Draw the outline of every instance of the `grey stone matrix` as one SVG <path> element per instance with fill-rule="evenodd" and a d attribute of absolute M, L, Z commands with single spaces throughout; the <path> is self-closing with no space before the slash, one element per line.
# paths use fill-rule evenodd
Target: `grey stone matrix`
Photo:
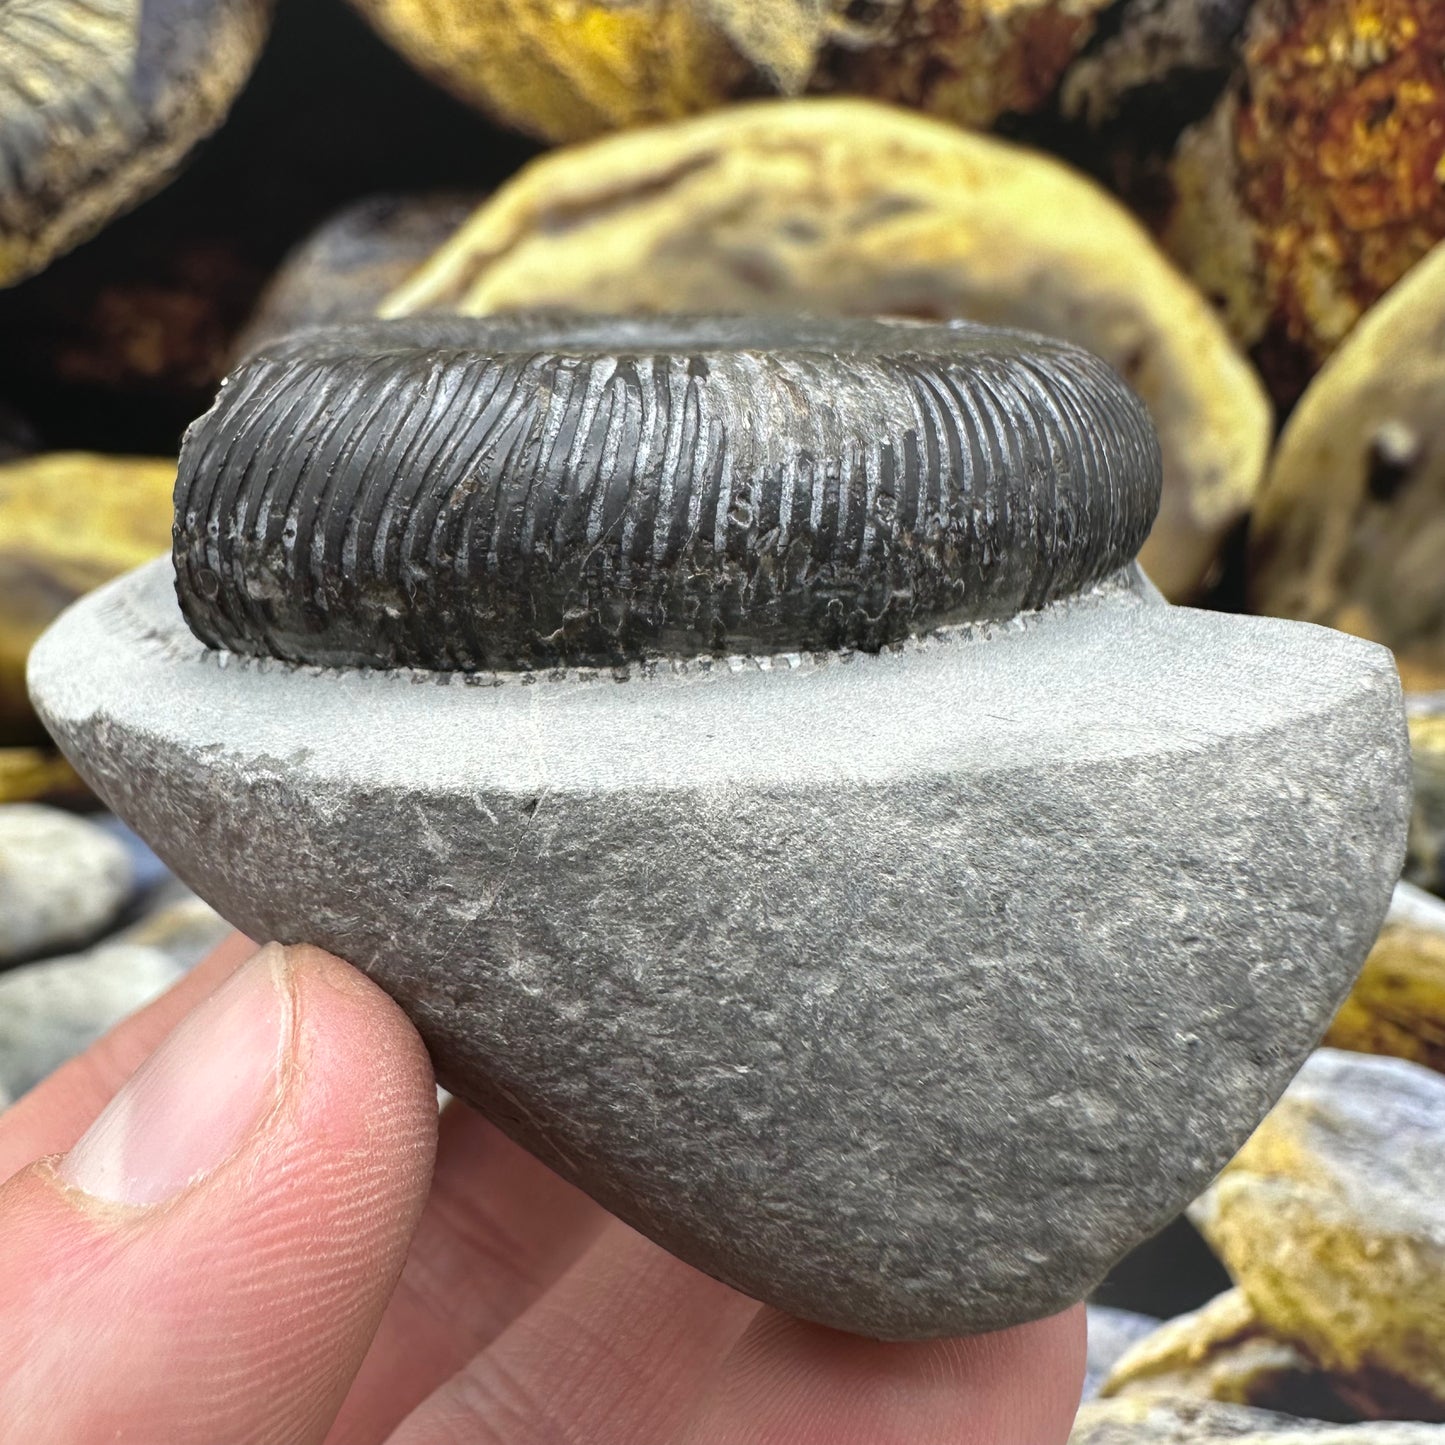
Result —
<path fill-rule="evenodd" d="M 317 942 L 365 968 L 406 1005 L 435 1054 L 441 1080 L 606 1205 L 691 1262 L 768 1302 L 816 1320 L 888 1338 L 991 1329 L 1061 1309 L 1207 1183 L 1282 1089 L 1347 988 L 1384 913 L 1403 847 L 1409 773 L 1396 677 L 1384 650 L 1311 626 L 1170 610 L 1121 580 L 1026 619 L 903 643 L 878 654 L 718 660 L 472 685 L 437 673 L 332 671 L 208 652 L 188 633 L 161 563 L 94 595 L 67 614 L 32 654 L 32 688 L 45 721 L 101 792 L 207 900 L 253 936 Z"/>

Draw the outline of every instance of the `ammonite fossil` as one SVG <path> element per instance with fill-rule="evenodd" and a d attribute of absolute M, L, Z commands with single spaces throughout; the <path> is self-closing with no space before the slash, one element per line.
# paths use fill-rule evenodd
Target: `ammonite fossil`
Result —
<path fill-rule="evenodd" d="M 187 438 L 177 487 L 176 562 L 180 598 L 192 630 L 211 646 L 314 663 L 472 670 L 555 664 L 608 665 L 647 655 L 879 646 L 930 625 L 1008 617 L 1080 590 L 1130 563 L 1159 505 L 1159 449 L 1142 406 L 1100 361 L 1063 344 L 975 327 L 681 318 L 629 322 L 424 320 L 305 332 L 246 359 Z"/>
<path fill-rule="evenodd" d="M 1141 408 L 1107 367 L 1065 344 L 960 325 L 549 319 L 349 326 L 276 342 L 245 362 L 183 446 L 173 552 L 71 608 L 31 653 L 31 691 L 46 723 L 96 789 L 199 893 L 253 937 L 320 943 L 371 973 L 415 1019 L 444 1083 L 606 1206 L 685 1259 L 772 1305 L 842 1328 L 895 1339 L 993 1329 L 1062 1309 L 1197 1192 L 1241 1144 L 1322 1032 L 1382 920 L 1404 848 L 1409 768 L 1397 677 L 1384 649 L 1309 625 L 1169 608 L 1130 562 L 1157 503 L 1160 460 Z"/>

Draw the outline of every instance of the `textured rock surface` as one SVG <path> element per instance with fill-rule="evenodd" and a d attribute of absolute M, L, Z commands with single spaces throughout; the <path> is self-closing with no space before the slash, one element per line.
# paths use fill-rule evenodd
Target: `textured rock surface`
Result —
<path fill-rule="evenodd" d="M 1191 1213 L 1267 1326 L 1279 1337 L 1296 1342 L 1326 1369 L 1352 1379 L 1354 1392 L 1373 1398 L 1372 1414 L 1445 1420 L 1445 1356 L 1440 1329 L 1445 1316 L 1445 1078 L 1409 1062 L 1324 1049 L 1313 1054 L 1281 1101 Z"/>
<path fill-rule="evenodd" d="M 1246 511 L 1263 473 L 1272 424 L 1262 388 L 1203 297 L 1173 269 L 1138 223 L 1105 192 L 1053 160 L 992 139 L 867 103 L 809 101 L 753 106 L 566 151 L 532 164 L 506 185 L 382 309 L 393 316 L 429 310 L 477 313 L 561 308 L 620 313 L 719 311 L 965 318 L 1040 332 L 1079 343 L 1114 366 L 1146 402 L 1160 435 L 1166 472 L 1161 515 L 1140 558 L 1147 572 L 1171 598 L 1189 594 L 1209 571 L 1224 532 Z"/>
<path fill-rule="evenodd" d="M 1407 720 L 1411 742 L 1414 779 L 1414 804 L 1410 828 L 1406 874 L 1412 881 L 1439 894 L 1445 893 L 1445 691 L 1431 694 L 1408 696 L 1406 700 Z"/>
<path fill-rule="evenodd" d="M 691 0 L 685 6 L 650 0 L 624 5 L 588 0 L 570 4 L 503 0 L 354 0 L 359 10 L 422 71 L 463 98 L 546 140 L 571 140 L 714 108 L 731 99 L 769 94 L 796 96 L 810 90 L 856 93 L 919 108 L 966 126 L 986 126 L 1003 113 L 1032 111 L 1049 99 L 1068 63 L 1094 32 L 1096 17 L 1112 0 L 884 0 L 859 5 L 837 0 Z"/>
<path fill-rule="evenodd" d="M 1273 1335 L 1258 1317 L 1244 1292 L 1233 1288 L 1199 1309 L 1171 1320 L 1122 1354 L 1099 1389 L 1104 1397 L 1196 1398 L 1257 1407 L 1313 1418 L 1352 1419 L 1354 1414 L 1336 1397 L 1327 1377 L 1294 1345 Z"/>
<path fill-rule="evenodd" d="M 1342 1425 L 1299 1419 L 1271 1412 L 1211 1402 L 1119 1399 L 1089 1403 L 1081 1409 L 1068 1445 L 1215 1445 L 1219 1441 L 1236 1445 L 1445 1445 L 1445 1427 L 1416 1423 L 1366 1423 Z"/>
<path fill-rule="evenodd" d="M 368 318 L 388 293 L 400 286 L 419 265 L 460 227 L 482 198 L 478 195 L 447 192 L 415 196 L 383 195 L 356 202 L 328 220 L 294 249 L 266 288 L 234 349 L 238 357 L 288 332 L 304 327 Z"/>
<path fill-rule="evenodd" d="M 1143 406 L 1098 358 L 1046 338 L 971 326 L 763 318 L 553 319 L 422 319 L 326 329 L 277 342 L 245 360 L 186 438 L 177 475 L 175 553 L 178 592 L 191 630 L 212 646 L 318 664 L 463 670 L 583 664 L 606 667 L 656 653 L 678 656 L 878 646 L 942 623 L 1008 618 L 1088 587 L 1132 562 L 1159 506 L 1159 450 Z"/>
<path fill-rule="evenodd" d="M 1083 1399 L 1093 1398 L 1120 1358 L 1141 1340 L 1160 1329 L 1161 1321 L 1154 1317 L 1127 1310 L 1090 1304 L 1087 1310 L 1087 1345 L 1086 1370 Z"/>
<path fill-rule="evenodd" d="M 169 548 L 175 467 L 167 461 L 73 453 L 53 453 L 0 464 L 0 744 L 34 743 L 44 736 L 30 709 L 25 687 L 25 658 L 34 639 L 65 605 L 100 583 Z"/>
<path fill-rule="evenodd" d="M 1387 920 L 1348 999 L 1332 1023 L 1324 1042 L 1334 1047 L 1361 1052 L 1396 1056 L 1445 1072 L 1445 901 L 1403 882 L 1397 888 Z"/>
<path fill-rule="evenodd" d="M 81 817 L 36 804 L 0 805 L 0 965 L 83 941 L 101 931 L 124 907 L 133 893 L 133 871 L 124 845 Z"/>
<path fill-rule="evenodd" d="M 1438 340 L 1445 331 L 1445 251 L 1442 245 L 1368 313 L 1306 391 L 1284 429 L 1257 504 L 1251 532 L 1250 597 L 1256 610 L 1325 623 L 1386 644 L 1394 650 L 1407 688 L 1445 688 L 1445 471 L 1445 426 L 1438 401 L 1445 383 L 1445 353 Z"/>
<path fill-rule="evenodd" d="M 1161 1226 L 1237 1149 L 1323 1028 L 1379 927 L 1403 849 L 1409 763 L 1389 656 L 1351 638 L 1283 623 L 1172 610 L 1120 585 L 1031 618 L 856 655 L 743 658 L 505 681 L 413 673 L 339 673 L 205 652 L 183 625 L 163 562 L 108 587 L 70 610 L 32 653 L 32 690 L 47 722 L 104 796 L 200 894 L 253 937 L 316 941 L 363 966 L 404 1002 L 435 1053 L 442 1081 L 617 1213 L 691 1262 L 793 1313 L 886 1337 L 968 1332 L 1045 1314 L 1084 1294 L 1122 1252 Z M 238 867 L 265 839 L 266 869 Z"/>
<path fill-rule="evenodd" d="M 1308 376 L 1344 338 L 1359 317 L 1445 234 L 1445 195 L 1439 182 L 1445 145 L 1445 11 L 1433 0 L 1255 0 L 1250 15 L 1239 81 L 1211 117 L 1183 139 L 1172 170 L 1178 197 L 1165 242 L 1207 293 L 1220 298 L 1236 337 L 1257 350 L 1276 394 L 1291 399 Z"/>
<path fill-rule="evenodd" d="M 230 929 L 211 908 L 176 886 L 165 889 L 150 912 L 137 923 L 85 952 L 24 965 L 0 975 L 0 1093 L 18 1097 L 121 1020 L 160 994 L 224 938 Z"/>
<path fill-rule="evenodd" d="M 271 0 L 21 0 L 7 5 L 0 40 L 0 160 L 6 180 L 0 188 L 0 286 L 17 281 L 87 237 L 163 183 L 192 146 L 220 124 L 255 61 L 267 29 Z"/>

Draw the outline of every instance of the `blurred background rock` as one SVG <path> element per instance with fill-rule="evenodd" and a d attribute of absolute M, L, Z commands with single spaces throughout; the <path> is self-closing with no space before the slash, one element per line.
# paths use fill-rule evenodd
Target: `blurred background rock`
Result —
<path fill-rule="evenodd" d="M 173 462 L 180 436 L 237 356 L 294 327 L 358 315 L 519 309 L 809 311 L 977 318 L 1067 335 L 1110 359 L 1149 404 L 1165 446 L 1167 492 L 1144 564 L 1172 600 L 1307 619 L 1370 637 L 1394 649 L 1405 682 L 1417 797 L 1405 877 L 1379 941 L 1317 1055 L 1238 1159 L 1193 1208 L 1101 1282 L 1091 1309 L 1090 1386 L 1075 1445 L 1308 1440 L 1324 1445 L 1445 1445 L 1445 826 L 1445 7 L 1432 0 L 347 0 L 30 0 L 0 16 L 0 1108 L 198 960 L 225 926 L 95 803 L 45 737 L 23 697 L 23 659 L 34 637 L 66 602 L 168 545 Z"/>

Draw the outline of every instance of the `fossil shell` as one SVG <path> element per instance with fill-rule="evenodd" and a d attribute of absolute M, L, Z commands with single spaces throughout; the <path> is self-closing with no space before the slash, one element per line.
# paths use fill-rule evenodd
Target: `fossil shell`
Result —
<path fill-rule="evenodd" d="M 1164 451 L 1164 486 L 1160 517 L 1139 559 L 1150 576 L 1173 601 L 1195 594 L 1213 566 L 1222 538 L 1248 509 L 1264 471 L 1274 422 L 1262 386 L 1204 297 L 1173 268 L 1137 221 L 1099 187 L 1045 155 L 866 101 L 806 101 L 753 105 L 563 151 L 536 161 L 505 186 L 381 308 L 389 316 L 434 311 L 482 314 L 555 308 L 626 313 L 707 310 L 966 319 L 1057 335 L 1086 348 L 1116 367 L 1148 406 Z"/>
<path fill-rule="evenodd" d="M 0 29 L 0 285 L 16 282 L 80 242 L 162 184 L 192 146 L 219 125 L 252 68 L 268 28 L 271 0 L 8 0 Z"/>
<path fill-rule="evenodd" d="M 185 440 L 177 483 L 175 557 L 180 598 L 193 631 L 212 647 L 314 663 L 472 670 L 567 664 L 608 665 L 643 656 L 878 646 L 943 623 L 1010 617 L 1088 587 L 1130 563 L 1152 522 L 1159 491 L 1159 452 L 1144 408 L 1105 364 L 1068 344 L 975 326 L 720 318 L 455 320 L 378 323 L 313 331 L 265 347 L 241 365 Z"/>

